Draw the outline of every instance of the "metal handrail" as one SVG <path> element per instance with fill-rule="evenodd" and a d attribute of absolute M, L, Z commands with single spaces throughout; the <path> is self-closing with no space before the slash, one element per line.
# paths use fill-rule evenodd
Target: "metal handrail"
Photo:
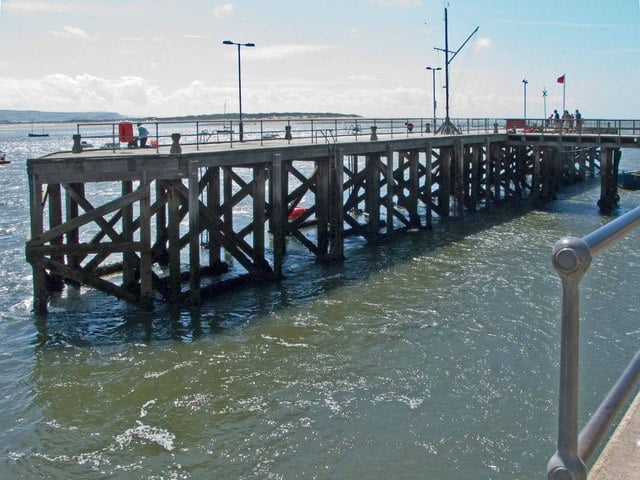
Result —
<path fill-rule="evenodd" d="M 369 136 L 364 134 L 373 126 L 377 127 L 377 135 L 389 135 L 393 138 L 395 134 L 404 134 L 408 136 L 433 135 L 436 129 L 432 118 L 413 118 L 409 117 L 389 118 L 332 117 L 322 118 L 294 118 L 243 120 L 245 142 L 281 138 L 285 137 L 284 125 L 288 126 L 294 139 L 301 141 L 307 140 L 311 143 L 317 142 L 318 138 L 316 131 L 332 129 L 335 133 L 335 137 L 348 137 L 367 140 Z M 158 147 L 171 145 L 171 133 L 181 133 L 181 145 L 195 145 L 198 150 L 202 144 L 235 143 L 239 140 L 232 128 L 236 120 L 229 117 L 221 120 L 151 120 L 142 122 L 155 127 L 155 142 Z M 560 124 L 561 128 L 551 119 L 527 119 L 526 126 L 527 133 L 539 133 L 545 135 L 562 135 L 567 132 L 600 137 L 616 135 L 618 139 L 623 135 L 640 136 L 640 121 L 630 120 L 583 119 L 579 128 L 575 125 L 571 127 Z M 461 132 L 483 134 L 506 132 L 508 119 L 500 118 L 452 118 L 451 120 Z M 77 123 L 77 133 L 84 139 L 103 139 L 116 149 L 118 122 L 97 122 L 95 123 Z M 408 124 L 413 124 L 413 130 L 408 129 Z"/>
<path fill-rule="evenodd" d="M 593 257 L 640 225 L 640 206 L 603 226 L 582 238 L 568 236 L 563 238 L 555 244 L 553 251 L 553 264 L 562 282 L 561 347 L 560 370 L 560 383 L 557 450 L 548 463 L 547 472 L 548 480 L 585 480 L 587 475 L 586 464 L 604 437 L 622 407 L 640 380 L 640 349 L 636 354 L 587 424 L 578 435 L 579 333 L 579 283 L 589 267 Z"/>

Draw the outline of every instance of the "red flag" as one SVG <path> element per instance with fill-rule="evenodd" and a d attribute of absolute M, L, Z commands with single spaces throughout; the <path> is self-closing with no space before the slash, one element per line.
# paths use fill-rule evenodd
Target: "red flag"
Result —
<path fill-rule="evenodd" d="M 557 83 L 559 83 L 563 84 L 565 81 L 565 74 L 563 74 L 563 75 L 557 78 Z"/>

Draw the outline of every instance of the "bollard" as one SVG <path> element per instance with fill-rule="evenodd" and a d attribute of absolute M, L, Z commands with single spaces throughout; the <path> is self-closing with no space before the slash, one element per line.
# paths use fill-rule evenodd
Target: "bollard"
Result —
<path fill-rule="evenodd" d="M 496 121 L 493 125 L 494 130 L 494 134 L 498 134 L 498 124 Z"/>
<path fill-rule="evenodd" d="M 431 133 L 431 124 L 429 123 L 426 124 L 425 133 Z"/>
<path fill-rule="evenodd" d="M 179 142 L 181 135 L 180 133 L 173 133 L 171 134 L 172 142 L 173 142 L 170 149 L 170 154 L 181 154 L 181 147 L 179 143 Z"/>
<path fill-rule="evenodd" d="M 74 134 L 72 137 L 74 143 L 72 149 L 72 153 L 80 153 L 83 151 L 81 143 L 81 135 L 79 134 Z"/>
<path fill-rule="evenodd" d="M 377 133 L 377 126 L 371 126 L 371 135 L 370 140 L 373 141 L 378 140 Z"/>
<path fill-rule="evenodd" d="M 285 139 L 288 140 L 292 140 L 291 127 L 292 126 L 285 126 Z"/>

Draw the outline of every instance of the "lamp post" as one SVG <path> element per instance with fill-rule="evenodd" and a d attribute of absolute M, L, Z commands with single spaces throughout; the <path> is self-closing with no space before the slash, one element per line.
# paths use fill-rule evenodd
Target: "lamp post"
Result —
<path fill-rule="evenodd" d="M 431 70 L 432 72 L 433 97 L 433 130 L 435 133 L 436 129 L 436 111 L 437 103 L 435 93 L 435 72 L 443 69 L 440 67 L 435 68 L 428 66 L 427 65 L 426 70 Z"/>
<path fill-rule="evenodd" d="M 526 89 L 528 82 L 525 78 L 521 81 L 523 82 L 524 92 L 524 123 L 525 127 L 524 127 L 526 130 L 526 121 L 527 117 L 526 108 Z"/>
<path fill-rule="evenodd" d="M 241 46 L 249 47 L 253 47 L 256 45 L 253 43 L 239 43 L 228 40 L 222 42 L 225 45 L 236 45 L 238 54 L 238 80 L 239 102 L 239 134 L 240 142 L 244 141 L 243 140 L 243 133 L 242 110 L 242 103 L 241 80 Z"/>
<path fill-rule="evenodd" d="M 547 117 L 546 112 L 547 114 L 546 104 L 546 100 L 548 92 L 547 93 L 546 87 L 543 87 L 542 93 L 544 109 L 544 118 L 546 123 Z"/>

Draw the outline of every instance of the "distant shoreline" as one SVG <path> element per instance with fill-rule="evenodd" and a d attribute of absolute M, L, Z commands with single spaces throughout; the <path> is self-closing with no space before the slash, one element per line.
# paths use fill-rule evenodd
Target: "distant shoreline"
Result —
<path fill-rule="evenodd" d="M 101 123 L 106 122 L 113 123 L 121 121 L 144 122 L 152 122 L 159 121 L 163 122 L 224 121 L 238 121 L 238 113 L 173 116 L 162 117 L 150 116 L 139 117 L 135 116 L 128 116 L 111 112 L 46 112 L 34 111 L 0 110 L 0 124 L 6 125 L 46 123 Z M 243 113 L 243 120 L 274 120 L 308 118 L 362 118 L 362 115 L 327 112 L 269 112 L 265 113 Z"/>

